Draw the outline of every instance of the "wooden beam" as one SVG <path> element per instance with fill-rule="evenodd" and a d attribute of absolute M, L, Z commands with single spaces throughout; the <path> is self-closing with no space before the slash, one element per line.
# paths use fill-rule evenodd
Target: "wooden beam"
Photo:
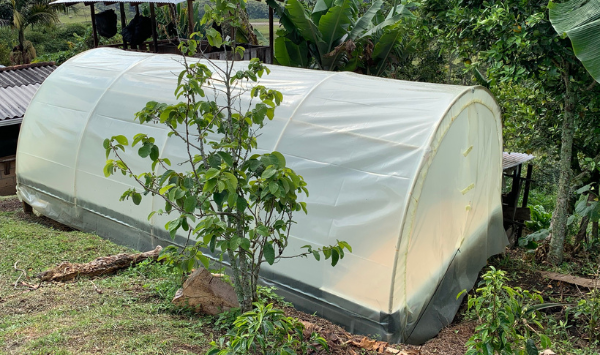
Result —
<path fill-rule="evenodd" d="M 188 38 L 193 33 L 194 29 L 194 19 L 193 0 L 187 0 L 188 23 Z"/>
<path fill-rule="evenodd" d="M 268 64 L 270 64 L 274 62 L 274 23 L 273 8 L 269 6 L 269 43 L 271 58 L 271 63 Z"/>
<path fill-rule="evenodd" d="M 150 9 L 152 28 L 152 32 L 154 48 L 154 53 L 158 53 L 158 49 L 157 30 L 157 26 L 155 12 L 155 8 L 154 3 L 150 3 Z"/>
<path fill-rule="evenodd" d="M 89 5 L 91 14 L 92 28 L 94 44 L 94 48 L 97 48 L 98 46 L 99 41 L 98 40 L 97 30 L 95 20 L 95 8 L 93 3 Z"/>
<path fill-rule="evenodd" d="M 126 26 L 126 16 L 124 7 L 124 3 L 120 3 L 119 5 L 120 11 L 121 24 L 122 28 L 122 33 Z M 124 38 L 123 40 L 123 49 L 127 49 L 128 47 L 127 41 Z"/>

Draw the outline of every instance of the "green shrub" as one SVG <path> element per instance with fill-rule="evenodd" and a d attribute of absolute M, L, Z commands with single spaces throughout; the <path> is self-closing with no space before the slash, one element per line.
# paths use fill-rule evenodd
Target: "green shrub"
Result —
<path fill-rule="evenodd" d="M 328 350 L 327 341 L 316 333 L 312 333 L 310 340 L 305 343 L 303 334 L 305 329 L 304 325 L 296 319 L 285 316 L 283 311 L 274 308 L 272 304 L 264 305 L 258 302 L 254 303 L 255 309 L 238 316 L 234 322 L 233 327 L 225 337 L 220 338 L 218 343 L 212 341 L 212 347 L 206 355 L 259 354 L 269 355 L 300 354 L 305 354 L 310 350 L 316 353 L 316 344 Z"/>
<path fill-rule="evenodd" d="M 580 300 L 576 306 L 572 310 L 576 319 L 581 319 L 585 324 L 585 330 L 587 333 L 590 340 L 596 342 L 600 341 L 600 290 L 596 289 L 587 294 L 586 298 Z"/>
<path fill-rule="evenodd" d="M 541 328 L 539 309 L 561 306 L 557 304 L 544 304 L 541 295 L 517 287 L 513 288 L 506 286 L 507 278 L 505 272 L 490 266 L 490 270 L 483 274 L 481 281 L 475 295 L 470 295 L 468 301 L 468 309 L 473 312 L 479 323 L 475 330 L 475 333 L 466 344 L 468 349 L 466 355 L 483 354 L 513 354 L 522 355 L 539 354 L 534 341 L 538 340 L 544 348 L 550 348 L 550 341 L 548 337 L 537 330 Z"/>

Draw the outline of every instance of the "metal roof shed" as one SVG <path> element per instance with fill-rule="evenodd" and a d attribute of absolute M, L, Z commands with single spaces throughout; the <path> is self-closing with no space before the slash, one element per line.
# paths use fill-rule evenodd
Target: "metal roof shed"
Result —
<path fill-rule="evenodd" d="M 142 1 L 120 0 L 112 0 L 108 1 L 102 0 L 56 0 L 50 4 L 60 4 L 70 6 L 79 3 L 83 3 L 87 6 L 90 6 L 91 18 L 93 30 L 94 43 L 94 47 L 98 47 L 98 36 L 95 19 L 95 9 L 94 4 L 99 3 L 103 3 L 107 5 L 112 4 L 119 3 L 120 13 L 120 19 L 122 28 L 126 28 L 126 16 L 124 6 L 125 2 L 135 6 L 137 15 L 139 11 L 138 5 L 144 3 L 149 3 L 151 15 L 153 44 L 151 51 L 155 53 L 160 53 L 159 48 L 159 42 L 157 37 L 155 7 L 155 3 L 158 7 L 173 4 L 178 4 L 183 2 L 187 2 L 187 8 L 188 22 L 193 29 L 194 18 L 193 17 L 193 0 L 146 0 Z M 269 7 L 269 44 L 268 53 L 259 53 L 257 46 L 253 46 L 249 45 L 246 52 L 247 59 L 257 57 L 266 63 L 273 63 L 274 19 L 274 13 L 273 8 Z M 206 57 L 212 59 L 226 59 L 214 54 Z M 123 49 L 127 49 L 128 45 L 125 41 L 120 45 Z"/>

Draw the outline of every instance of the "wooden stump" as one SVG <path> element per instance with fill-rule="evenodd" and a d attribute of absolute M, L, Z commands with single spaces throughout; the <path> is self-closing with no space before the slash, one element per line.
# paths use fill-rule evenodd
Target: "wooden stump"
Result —
<path fill-rule="evenodd" d="M 182 289 L 178 290 L 172 302 L 174 304 L 182 307 L 187 306 L 192 308 L 201 313 L 215 315 L 233 308 L 239 307 L 237 296 L 232 286 L 224 281 L 220 278 L 213 275 L 207 270 L 203 268 L 199 268 L 191 274 L 184 284 Z"/>

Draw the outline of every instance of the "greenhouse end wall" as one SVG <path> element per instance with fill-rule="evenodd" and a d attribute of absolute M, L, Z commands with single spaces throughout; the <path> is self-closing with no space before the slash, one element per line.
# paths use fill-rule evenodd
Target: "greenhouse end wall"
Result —
<path fill-rule="evenodd" d="M 323 246 L 342 239 L 349 242 L 354 249 L 334 268 L 316 260 L 291 259 L 263 269 L 263 282 L 274 285 L 299 308 L 323 316 L 359 334 L 380 334 L 384 340 L 420 343 L 434 335 L 452 320 L 461 301 L 455 298 L 461 289 L 470 289 L 488 256 L 501 252 L 507 240 L 503 230 L 500 198 L 502 149 L 500 111 L 492 96 L 483 88 L 416 83 L 370 77 L 349 73 L 335 73 L 270 66 L 272 74 L 261 79 L 261 85 L 283 92 L 284 100 L 273 119 L 261 132 L 256 153 L 280 151 L 293 169 L 305 177 L 311 194 L 306 200 L 309 215 L 298 215 L 290 237 L 289 254 L 297 253 L 302 245 Z M 143 250 L 170 243 L 185 245 L 185 237 L 179 234 L 173 242 L 164 228 L 169 216 L 146 217 L 161 204 L 157 197 L 145 197 L 140 206 L 118 201 L 121 193 L 135 184 L 125 176 L 103 177 L 104 156 L 103 139 L 120 133 L 129 137 L 141 132 L 155 137 L 162 154 L 176 166 L 186 160 L 185 147 L 160 126 L 136 124 L 132 117 L 151 99 L 175 103 L 173 93 L 180 68 L 177 57 L 103 49 L 87 51 L 61 65 L 41 86 L 28 109 L 23 122 L 17 156 L 18 195 L 40 213 L 78 229 L 94 232 L 115 242 Z M 134 152 L 122 153 L 134 171 L 146 171 Z"/>

